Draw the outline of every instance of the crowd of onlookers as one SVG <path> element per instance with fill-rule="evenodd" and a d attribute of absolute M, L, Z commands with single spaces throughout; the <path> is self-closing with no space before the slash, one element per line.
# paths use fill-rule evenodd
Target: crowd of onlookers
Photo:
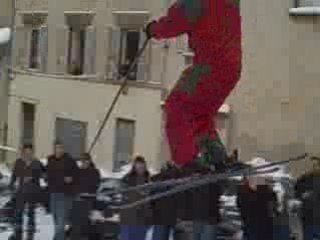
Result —
<path fill-rule="evenodd" d="M 14 201 L 15 205 L 14 218 L 14 234 L 10 239 L 22 239 L 23 233 L 23 214 L 26 210 L 28 216 L 27 231 L 27 236 L 32 240 L 36 230 L 35 221 L 35 208 L 39 202 L 49 203 L 47 209 L 52 215 L 54 223 L 54 240 L 61 240 L 65 239 L 65 226 L 71 223 L 72 217 L 70 214 L 72 207 L 79 197 L 80 193 L 96 193 L 100 183 L 100 174 L 93 162 L 90 155 L 86 153 L 82 154 L 78 164 L 69 154 L 65 152 L 63 144 L 57 141 L 54 145 L 54 153 L 47 158 L 47 164 L 44 165 L 34 157 L 32 144 L 24 144 L 22 151 L 21 158 L 17 159 L 14 166 L 9 187 L 14 191 Z M 45 180 L 47 184 L 46 192 L 49 194 L 43 194 L 43 190 L 40 183 L 41 178 Z M 85 203 L 90 204 L 88 201 L 82 201 Z"/>
<path fill-rule="evenodd" d="M 66 153 L 62 142 L 55 142 L 54 147 L 54 153 L 47 158 L 46 166 L 34 157 L 32 145 L 27 144 L 23 146 L 21 157 L 15 162 L 9 187 L 14 191 L 14 233 L 10 239 L 22 240 L 23 232 L 23 213 L 26 212 L 28 217 L 27 228 L 27 238 L 32 239 L 35 233 L 35 210 L 38 202 L 49 202 L 47 209 L 53 218 L 54 226 L 54 240 L 61 240 L 96 239 L 92 233 L 95 229 L 90 227 L 90 220 L 88 216 L 95 204 L 95 197 L 93 197 L 100 185 L 101 177 L 91 158 L 90 154 L 85 153 L 81 155 L 80 161 L 75 161 L 70 155 Z M 120 211 L 120 240 L 144 240 L 151 225 L 153 229 L 152 234 L 152 240 L 168 240 L 171 236 L 173 239 L 212 240 L 217 239 L 218 225 L 221 221 L 220 214 L 220 198 L 223 193 L 225 180 L 212 183 L 155 200 L 148 203 Z M 237 205 L 240 211 L 243 223 L 243 238 L 249 240 L 290 240 L 289 216 L 289 206 L 285 203 L 280 203 L 274 191 L 264 177 L 254 176 L 245 176 L 237 188 Z M 306 174 L 299 178 L 295 185 L 296 198 L 302 202 L 300 206 L 304 240 L 312 240 L 320 236 L 320 170 L 315 169 L 311 172 Z M 158 173 L 153 175 L 149 172 L 145 159 L 141 156 L 136 156 L 133 162 L 132 168 L 122 180 L 123 187 L 135 186 L 150 182 L 156 182 L 168 179 L 181 178 L 195 174 L 206 174 L 212 171 L 192 164 L 181 167 L 169 163 Z M 161 193 L 170 189 L 169 186 L 154 189 L 150 192 L 135 190 L 129 191 L 124 194 L 124 203 L 128 204 L 142 199 L 151 194 Z M 40 184 L 41 178 L 47 182 L 47 195 L 42 194 L 43 190 Z M 71 231 L 66 232 L 66 225 L 71 225 Z M 80 212 L 85 213 L 85 217 L 78 218 Z M 80 197 L 89 192 L 88 198 Z M 184 231 L 179 231 L 180 226 L 184 226 Z M 47 196 L 47 201 L 43 201 L 43 196 Z"/>

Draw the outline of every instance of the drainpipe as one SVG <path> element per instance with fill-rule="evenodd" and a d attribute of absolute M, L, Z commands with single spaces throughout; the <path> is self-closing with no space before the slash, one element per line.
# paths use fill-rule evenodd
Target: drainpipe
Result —
<path fill-rule="evenodd" d="M 4 88 L 4 97 L 5 101 L 4 108 L 4 114 L 2 113 L 5 117 L 4 118 L 4 124 L 3 122 L 1 126 L 0 124 L 0 129 L 2 133 L 2 138 L 1 140 L 4 146 L 7 146 L 8 140 L 8 111 L 9 97 L 11 74 L 12 53 L 13 48 L 14 30 L 15 25 L 16 5 L 16 0 L 12 0 L 11 16 L 10 27 L 10 39 L 6 48 L 5 55 L 5 75 L 3 80 L 4 82 L 3 86 Z M 3 163 L 5 161 L 7 156 L 6 151 L 2 151 L 1 156 L 0 154 L 0 159 Z"/>

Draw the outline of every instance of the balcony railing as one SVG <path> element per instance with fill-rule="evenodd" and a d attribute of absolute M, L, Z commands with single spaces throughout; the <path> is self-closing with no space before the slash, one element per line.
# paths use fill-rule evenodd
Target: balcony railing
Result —
<path fill-rule="evenodd" d="M 297 0 L 297 7 L 320 7 L 320 0 Z"/>
<path fill-rule="evenodd" d="M 311 16 L 320 15 L 320 0 L 295 0 L 295 7 L 290 9 L 289 12 L 291 15 L 298 16 L 300 15 L 305 16 Z"/>

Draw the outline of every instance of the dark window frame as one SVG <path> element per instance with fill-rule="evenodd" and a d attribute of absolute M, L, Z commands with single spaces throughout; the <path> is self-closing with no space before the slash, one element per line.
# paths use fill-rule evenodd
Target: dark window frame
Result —
<path fill-rule="evenodd" d="M 35 147 L 35 136 L 36 114 L 37 108 L 36 103 L 29 102 L 25 101 L 22 101 L 21 104 L 21 115 L 20 120 L 21 132 L 20 141 L 21 145 L 26 144 L 24 143 L 31 144 Z M 28 139 L 26 135 L 26 131 L 28 129 L 29 131 L 30 127 L 29 125 L 26 130 L 26 108 L 26 107 L 30 107 L 32 108 L 32 112 L 31 110 L 33 116 L 31 120 L 32 120 L 32 127 L 31 139 Z"/>
<path fill-rule="evenodd" d="M 120 78 L 126 74 L 129 69 L 129 66 L 136 56 L 139 50 L 140 43 L 141 39 L 140 33 L 141 35 L 141 33 L 140 29 L 133 29 L 121 28 L 119 54 L 118 68 L 119 70 L 119 78 Z M 137 64 L 136 64 L 127 78 L 129 80 L 133 80 L 133 81 L 137 80 L 137 76 L 138 68 Z M 134 46 L 127 47 L 130 45 L 128 44 L 133 44 L 130 40 L 130 36 L 133 40 L 134 39 L 133 35 L 137 35 L 136 38 L 136 42 Z M 124 46 L 124 41 L 126 42 Z"/>
<path fill-rule="evenodd" d="M 84 74 L 85 54 L 86 31 L 86 30 L 82 28 L 79 29 L 77 28 L 70 27 L 68 33 L 68 53 L 67 59 L 68 73 L 72 75 L 80 75 Z M 80 62 L 74 66 L 73 65 L 72 59 L 73 43 L 73 33 L 76 32 L 79 37 L 80 43 L 80 48 L 77 50 L 81 51 L 79 52 Z"/>
<path fill-rule="evenodd" d="M 39 44 L 40 46 L 40 29 L 38 28 L 34 28 L 32 29 L 31 30 L 30 36 L 29 59 L 29 63 L 28 65 L 30 69 L 40 69 L 40 63 L 38 60 L 40 57 Z M 34 43 L 35 42 L 37 43 Z"/>

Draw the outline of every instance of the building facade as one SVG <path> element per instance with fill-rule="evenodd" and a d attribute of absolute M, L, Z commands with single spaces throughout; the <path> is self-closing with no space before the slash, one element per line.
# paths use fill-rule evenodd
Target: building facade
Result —
<path fill-rule="evenodd" d="M 38 156 L 43 156 L 51 152 L 53 140 L 61 138 L 65 143 L 69 151 L 76 156 L 82 151 L 86 150 L 93 139 L 98 128 L 120 85 L 119 77 L 123 74 L 145 39 L 141 28 L 153 17 L 159 16 L 169 5 L 171 1 L 123 0 L 80 0 L 65 1 L 25 0 L 17 2 L 15 37 L 12 68 L 13 74 L 10 91 L 9 114 L 9 146 L 19 147 L 23 142 L 33 142 Z M 318 49 L 320 2 L 316 0 L 255 1 L 243 0 L 241 6 L 243 33 L 243 70 L 241 80 L 216 119 L 221 135 L 229 150 L 239 149 L 241 159 L 246 160 L 258 155 L 271 159 L 280 159 L 299 154 L 305 151 L 317 154 L 320 131 L 315 125 L 320 112 L 318 105 L 320 84 L 318 80 L 320 72 L 317 61 Z M 150 43 L 129 78 L 128 88 L 123 92 L 93 152 L 99 166 L 109 169 L 116 169 L 130 158 L 133 153 L 142 153 L 152 165 L 158 166 L 160 162 L 169 158 L 163 134 L 161 103 L 181 72 L 192 61 L 192 55 L 186 45 L 186 38 L 183 36 L 173 40 Z M 307 161 L 297 165 L 292 165 L 292 169 L 297 172 L 308 165 Z"/>

